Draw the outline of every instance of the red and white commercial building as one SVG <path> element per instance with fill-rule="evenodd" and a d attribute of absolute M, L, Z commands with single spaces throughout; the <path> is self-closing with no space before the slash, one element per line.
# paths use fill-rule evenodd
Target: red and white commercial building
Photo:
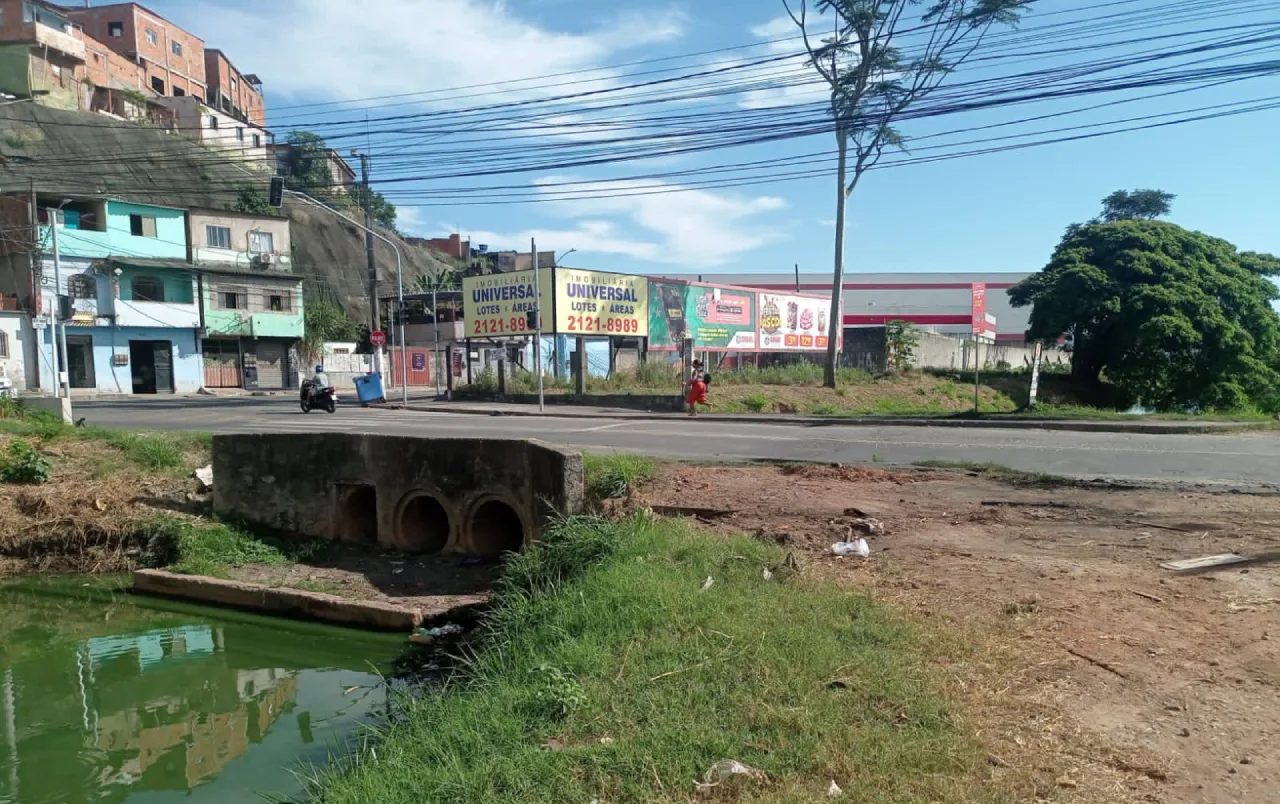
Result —
<path fill-rule="evenodd" d="M 1006 291 L 1029 273 L 986 273 L 930 273 L 846 274 L 843 285 L 844 328 L 883 326 L 889 320 L 905 320 L 923 330 L 945 334 L 969 336 L 973 333 L 973 285 L 986 283 L 986 313 L 996 318 L 996 341 L 1024 341 L 1029 322 L 1030 308 L 1012 308 Z M 798 279 L 794 273 L 709 273 L 698 275 L 681 274 L 672 278 L 716 283 L 784 292 L 830 293 L 831 274 L 800 273 Z"/>

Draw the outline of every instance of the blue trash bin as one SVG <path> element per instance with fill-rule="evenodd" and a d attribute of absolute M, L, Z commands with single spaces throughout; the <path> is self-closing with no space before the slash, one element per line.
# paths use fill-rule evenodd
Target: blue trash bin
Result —
<path fill-rule="evenodd" d="M 356 377 L 354 381 L 359 402 L 364 405 L 386 401 L 381 376 L 377 373 L 370 373 L 363 376 Z"/>

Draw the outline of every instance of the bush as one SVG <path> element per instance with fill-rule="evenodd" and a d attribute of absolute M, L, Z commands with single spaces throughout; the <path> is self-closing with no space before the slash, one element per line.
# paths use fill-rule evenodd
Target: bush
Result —
<path fill-rule="evenodd" d="M 768 409 L 772 406 L 772 401 L 767 397 L 762 394 L 754 394 L 743 399 L 743 404 L 750 410 L 757 413 L 762 412 Z"/>
<path fill-rule="evenodd" d="M 638 456 L 620 454 L 608 455 L 593 455 L 589 454 L 584 456 L 584 475 L 587 497 L 593 501 L 626 498 L 638 483 L 651 478 L 655 472 L 655 466 L 652 460 Z"/>
<path fill-rule="evenodd" d="M 52 467 L 49 461 L 26 440 L 20 439 L 9 444 L 7 457 L 0 466 L 0 482 L 19 484 L 44 484 L 50 479 Z"/>

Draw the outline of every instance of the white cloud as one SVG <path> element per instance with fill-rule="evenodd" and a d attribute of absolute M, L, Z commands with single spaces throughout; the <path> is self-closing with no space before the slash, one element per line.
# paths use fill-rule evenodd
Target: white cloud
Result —
<path fill-rule="evenodd" d="M 472 242 L 488 244 L 492 248 L 526 249 L 532 236 L 546 248 L 575 249 L 581 254 L 620 255 L 643 261 L 702 267 L 720 266 L 737 256 L 785 238 L 785 227 L 765 216 L 783 209 L 787 202 L 775 196 L 744 197 L 701 190 L 678 191 L 680 185 L 648 181 L 616 181 L 590 184 L 592 194 L 624 194 L 620 197 L 556 202 L 553 211 L 574 219 L 572 226 L 512 232 L 471 232 Z M 553 177 L 534 183 L 545 194 L 556 192 L 555 184 L 573 180 L 568 177 Z M 630 192 L 656 192 L 660 194 L 624 195 Z"/>
<path fill-rule="evenodd" d="M 227 9 L 187 22 L 213 46 L 225 48 L 238 65 L 263 77 L 267 91 L 277 98 L 317 97 L 348 101 L 371 97 L 530 79 L 563 72 L 593 69 L 617 59 L 617 54 L 633 48 L 674 40 L 684 34 L 685 16 L 677 11 L 617 14 L 582 33 L 555 32 L 519 18 L 503 3 L 483 0 L 278 0 L 249 9 Z M 606 86 L 613 73 L 602 71 L 590 77 Z M 522 90 L 501 96 L 509 100 L 532 94 L 527 85 Z M 453 103 L 468 102 L 466 94 L 452 93 Z M 593 88 L 591 84 L 578 84 L 574 91 Z M 541 90 L 543 95 L 564 90 Z"/>

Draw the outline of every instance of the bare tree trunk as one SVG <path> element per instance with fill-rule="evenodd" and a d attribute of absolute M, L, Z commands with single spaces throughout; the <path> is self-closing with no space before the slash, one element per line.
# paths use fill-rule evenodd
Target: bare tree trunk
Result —
<path fill-rule="evenodd" d="M 835 250 L 830 314 L 831 336 L 828 340 L 824 377 L 824 386 L 834 389 L 838 386 L 836 373 L 838 354 L 838 345 L 843 328 L 841 313 L 844 267 L 844 236 L 847 196 L 846 183 L 847 159 L 847 142 L 843 127 L 838 124 L 836 131 L 838 142 L 838 191 L 836 219 Z"/>

